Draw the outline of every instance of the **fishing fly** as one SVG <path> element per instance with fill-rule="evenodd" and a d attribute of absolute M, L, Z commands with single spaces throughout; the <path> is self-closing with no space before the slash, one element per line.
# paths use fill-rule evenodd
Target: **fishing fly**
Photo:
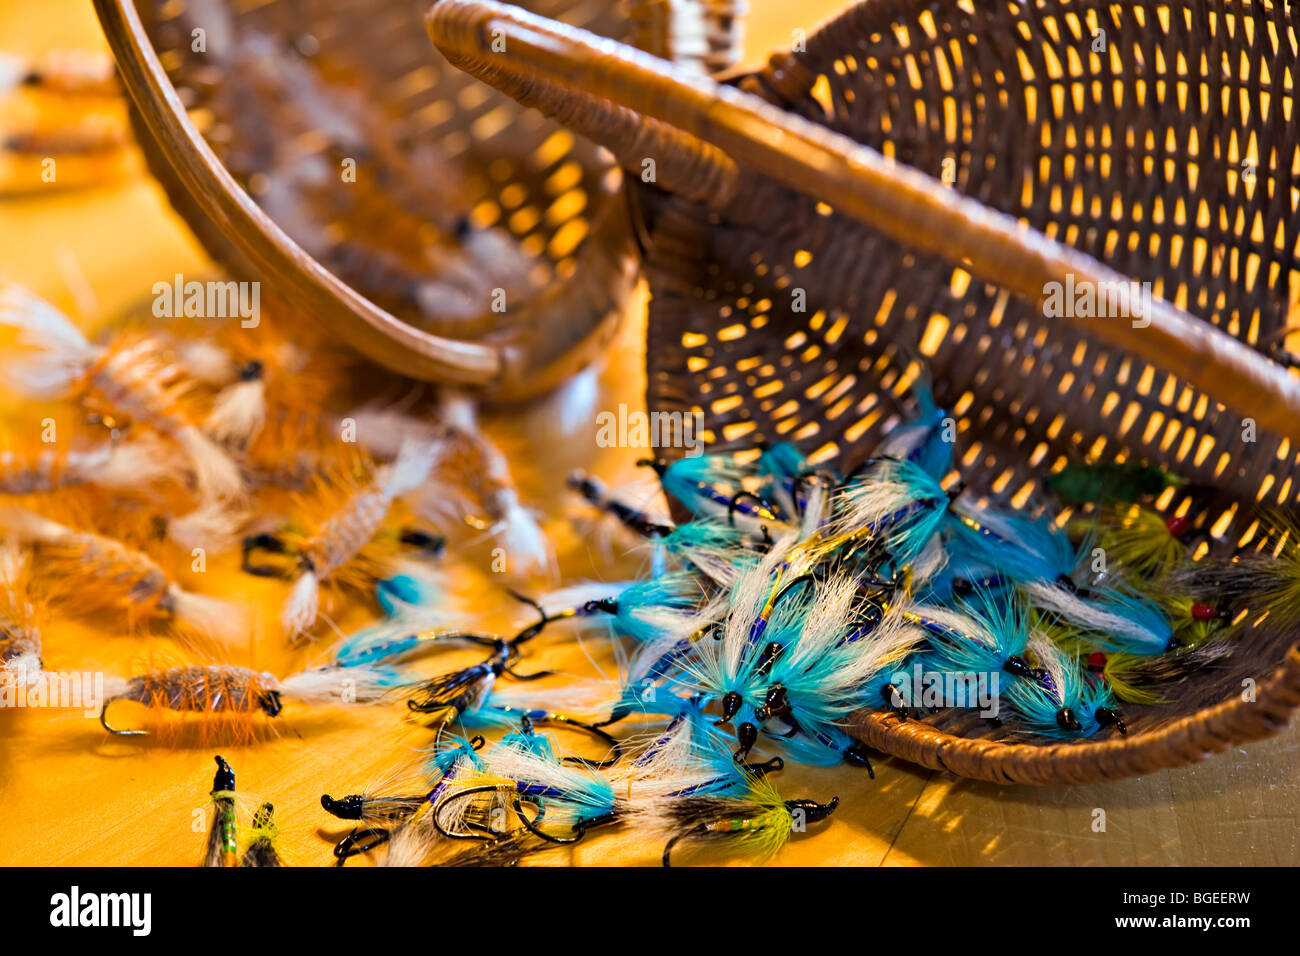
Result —
<path fill-rule="evenodd" d="M 11 506 L 0 509 L 0 527 L 20 541 L 34 547 L 37 564 L 47 574 L 62 582 L 61 588 L 82 614 L 111 609 L 125 610 L 131 620 L 159 620 L 227 643 L 247 636 L 247 620 L 239 608 L 223 600 L 189 591 L 177 583 L 149 554 L 107 536 L 68 527 L 28 509 Z"/>
<path fill-rule="evenodd" d="M 274 806 L 269 802 L 263 802 L 255 812 L 250 830 L 248 843 L 239 861 L 240 867 L 261 868 L 280 868 L 283 864 L 275 846 L 280 831 L 274 820 Z"/>
<path fill-rule="evenodd" d="M 144 438 L 130 441 L 111 440 L 67 449 L 42 443 L 39 449 L 30 451 L 7 449 L 0 452 L 0 494 L 17 496 L 40 494 L 91 485 L 117 493 L 127 493 L 140 489 L 145 489 L 178 477 L 175 463 L 159 444 Z"/>
<path fill-rule="evenodd" d="M 15 285 L 0 287 L 0 323 L 18 330 L 24 344 L 38 348 L 40 355 L 11 369 L 14 381 L 32 397 L 74 398 L 110 409 L 117 415 L 148 426 L 178 445 L 186 452 L 201 494 L 207 498 L 240 499 L 246 491 L 239 465 L 195 422 L 188 404 L 195 387 L 164 342 L 146 335 L 125 334 L 106 347 L 94 345 L 57 309 Z"/>
<path fill-rule="evenodd" d="M 217 765 L 217 770 L 214 776 L 211 793 L 213 820 L 209 830 L 208 839 L 202 867 L 227 867 L 236 865 L 238 850 L 236 834 L 235 791 L 235 774 L 224 758 L 218 755 L 214 759 Z"/>
<path fill-rule="evenodd" d="M 664 867 L 671 867 L 673 850 L 684 842 L 697 842 L 715 846 L 725 846 L 732 851 L 764 860 L 776 854 L 795 833 L 804 831 L 806 825 L 824 821 L 833 814 L 839 803 L 838 796 L 823 804 L 808 800 L 784 800 L 766 776 L 749 778 L 747 792 L 738 796 L 690 796 L 664 801 L 645 814 L 644 825 L 671 834 L 661 855 Z"/>
<path fill-rule="evenodd" d="M 358 487 L 345 476 L 319 484 L 315 504 L 325 503 L 325 517 L 313 517 L 321 511 L 302 500 L 303 525 L 289 527 L 280 535 L 259 535 L 244 541 L 244 570 L 267 577 L 282 573 L 279 569 L 253 563 L 253 557 L 259 550 L 290 556 L 294 565 L 288 573 L 293 583 L 280 620 L 288 636 L 295 639 L 313 627 L 320 612 L 320 585 L 331 582 L 361 590 L 372 590 L 375 582 L 391 574 L 391 559 L 399 536 L 377 537 L 383 528 L 397 499 L 423 482 L 438 458 L 438 444 L 407 444 L 392 465 L 378 465 L 369 481 Z"/>
<path fill-rule="evenodd" d="M 314 668 L 280 679 L 269 673 L 228 665 L 188 665 L 152 671 L 130 678 L 110 676 L 105 679 L 105 697 L 99 717 L 104 729 L 115 736 L 146 736 L 149 730 L 121 728 L 110 724 L 109 712 L 117 703 L 132 702 L 148 709 L 155 717 L 169 712 L 179 715 L 191 714 L 230 719 L 234 728 L 249 729 L 248 719 L 259 715 L 274 719 L 281 714 L 286 700 L 309 706 L 379 703 L 409 683 L 409 678 L 394 669 L 366 667 L 341 668 L 329 666 Z"/>

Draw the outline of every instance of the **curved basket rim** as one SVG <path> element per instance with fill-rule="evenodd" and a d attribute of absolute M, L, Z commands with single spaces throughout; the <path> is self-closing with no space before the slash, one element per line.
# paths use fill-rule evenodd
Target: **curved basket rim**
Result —
<path fill-rule="evenodd" d="M 279 276 L 287 283 L 283 293 L 359 353 L 389 369 L 414 378 L 449 385 L 488 390 L 510 400 L 532 393 L 529 375 L 537 370 L 522 366 L 510 342 L 487 344 L 457 340 L 428 333 L 398 318 L 340 279 L 305 251 L 260 208 L 232 176 L 192 122 L 147 35 L 134 0 L 92 0 L 135 112 L 151 136 L 159 156 L 202 215 L 206 216 L 242 257 L 265 275 Z M 607 338 L 608 315 L 602 315 L 586 336 L 584 345 Z"/>
<path fill-rule="evenodd" d="M 1238 744 L 1266 738 L 1282 731 L 1300 706 L 1300 641 L 1291 645 L 1267 681 L 1258 686 L 1255 701 L 1234 697 L 1138 734 L 1103 740 L 1041 745 L 996 741 L 953 734 L 924 722 L 875 711 L 859 711 L 851 716 L 846 729 L 869 747 L 930 769 L 997 784 L 1076 785 L 1115 780 L 1191 765 Z"/>

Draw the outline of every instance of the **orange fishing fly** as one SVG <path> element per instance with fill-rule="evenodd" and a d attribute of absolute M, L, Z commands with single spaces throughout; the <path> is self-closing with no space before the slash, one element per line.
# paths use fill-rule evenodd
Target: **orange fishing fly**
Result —
<path fill-rule="evenodd" d="M 109 677 L 105 679 L 105 696 L 100 717 L 104 729 L 117 736 L 147 736 L 150 730 L 118 727 L 110 721 L 109 712 L 119 702 L 132 702 L 149 710 L 152 726 L 176 731 L 177 725 L 166 720 L 166 716 L 201 715 L 204 719 L 197 729 L 206 735 L 222 732 L 248 740 L 270 725 L 257 722 L 259 718 L 279 718 L 286 699 L 310 706 L 378 703 L 408 682 L 400 671 L 379 667 L 317 667 L 280 679 L 269 673 L 238 666 L 192 664 L 149 671 L 131 678 Z"/>
<path fill-rule="evenodd" d="M 164 338 L 136 333 L 119 334 L 108 346 L 93 345 L 59 310 L 16 285 L 0 286 L 0 322 L 17 330 L 23 344 L 39 349 L 39 356 L 11 368 L 14 381 L 29 395 L 48 398 L 74 398 L 93 408 L 98 407 L 144 425 L 177 443 L 187 454 L 201 494 L 206 498 L 238 499 L 244 495 L 244 481 L 237 463 L 191 419 L 189 406 L 197 386 Z"/>
<path fill-rule="evenodd" d="M 286 529 L 279 538 L 261 536 L 254 542 L 246 542 L 245 569 L 257 573 L 267 573 L 249 564 L 248 554 L 259 546 L 291 555 L 295 562 L 293 587 L 280 620 L 291 638 L 301 635 L 314 625 L 320 610 L 320 586 L 327 582 L 342 586 L 369 589 L 377 579 L 391 572 L 391 560 L 398 543 L 398 534 L 382 535 L 395 501 L 425 480 L 440 451 L 437 443 L 407 443 L 392 464 L 374 467 L 369 481 L 359 486 L 350 476 L 338 475 L 331 481 L 321 481 L 312 500 L 302 499 L 301 522 Z M 324 505 L 325 518 L 315 518 Z"/>
<path fill-rule="evenodd" d="M 48 577 L 63 582 L 67 600 L 79 614 L 117 608 L 127 609 L 131 621 L 161 620 L 225 642 L 247 637 L 246 622 L 240 608 L 219 599 L 187 591 L 177 584 L 151 556 L 120 541 L 95 532 L 71 528 L 28 509 L 12 506 L 0 510 L 0 526 L 19 540 L 35 547 L 40 566 Z"/>

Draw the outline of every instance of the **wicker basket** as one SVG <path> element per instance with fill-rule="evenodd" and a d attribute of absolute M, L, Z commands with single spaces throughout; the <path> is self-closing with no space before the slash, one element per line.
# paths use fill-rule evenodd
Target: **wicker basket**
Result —
<path fill-rule="evenodd" d="M 425 3 L 415 0 L 358 3 L 353 0 L 97 0 L 95 4 L 136 107 L 136 128 L 151 168 L 209 253 L 240 274 L 263 279 L 351 346 L 388 367 L 419 378 L 480 388 L 495 398 L 514 399 L 548 389 L 592 359 L 612 337 L 637 275 L 620 175 L 596 147 L 502 97 L 442 62 L 420 29 Z M 615 3 L 538 0 L 535 9 L 612 35 L 628 26 Z M 313 112 L 303 105 L 318 94 L 329 98 Z M 343 162 L 356 161 L 345 181 Z"/>
<path fill-rule="evenodd" d="M 919 356 L 932 372 L 937 397 L 959 419 L 961 472 L 971 487 L 994 496 L 1027 495 L 1048 468 L 1091 456 L 1139 457 L 1217 490 L 1204 517 L 1221 549 L 1236 547 L 1256 503 L 1294 503 L 1300 400 L 1295 378 L 1268 355 L 1282 340 L 1296 281 L 1300 136 L 1292 119 L 1300 12 L 1279 3 L 1187 2 L 916 2 L 864 0 L 815 31 L 801 50 L 774 55 L 765 69 L 720 85 L 623 47 L 485 0 L 440 0 L 429 13 L 429 32 L 448 60 L 609 147 L 629 171 L 655 157 L 658 181 L 638 190 L 651 299 L 647 350 L 649 406 L 664 411 L 702 410 L 713 439 L 740 442 L 792 438 L 851 467 L 898 416 Z M 1226 665 L 1181 682 L 1170 705 L 1126 709 L 1130 733 L 1064 744 L 1025 740 L 958 711 L 917 721 L 863 711 L 852 727 L 868 745 L 928 767 L 995 782 L 1084 783 L 1183 765 L 1279 730 L 1300 705 L 1300 653 L 1294 635 L 1263 623 L 1244 631 Z M 1047 282 L 1150 282 L 1157 297 L 1140 328 L 1129 318 L 1047 318 L 1042 303 Z M 492 53 L 484 40 L 505 35 L 506 54 Z M 1098 29 L 1105 30 L 1106 53 L 1092 52 Z"/>

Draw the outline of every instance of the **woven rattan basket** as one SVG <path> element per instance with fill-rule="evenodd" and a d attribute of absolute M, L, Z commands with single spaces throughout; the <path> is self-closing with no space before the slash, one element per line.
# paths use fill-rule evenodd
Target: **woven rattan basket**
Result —
<path fill-rule="evenodd" d="M 864 0 L 758 71 L 717 84 L 615 44 L 482 0 L 439 0 L 429 14 L 429 32 L 448 60 L 607 145 L 630 171 L 656 158 L 657 183 L 639 188 L 643 244 L 652 294 L 647 342 L 648 400 L 652 410 L 702 411 L 713 438 L 727 443 L 793 438 L 849 467 L 866 454 L 900 411 L 907 378 L 923 357 L 938 397 L 959 419 L 961 471 L 971 487 L 993 496 L 1028 494 L 1050 467 L 1092 456 L 1139 457 L 1218 490 L 1205 517 L 1220 548 L 1236 547 L 1256 503 L 1294 503 L 1300 404 L 1296 380 L 1269 355 L 1280 342 L 1296 287 L 1300 138 L 1293 117 L 1300 11 L 1279 2 L 1011 2 Z M 1181 682 L 1167 706 L 1126 709 L 1130 731 L 1067 744 L 1026 741 L 963 713 L 944 712 L 922 721 L 863 711 L 852 728 L 868 745 L 928 767 L 995 782 L 1084 783 L 1183 765 L 1279 730 L 1300 705 L 1300 655 L 1294 637 L 1265 622 L 1242 633 L 1227 664 Z M 1047 318 L 1042 303 L 1048 282 L 1122 282 L 1151 281 L 1156 300 L 1144 328 L 1127 318 Z M 506 53 L 492 52 L 489 36 L 506 36 Z"/>
<path fill-rule="evenodd" d="M 349 0 L 95 0 L 97 9 L 136 109 L 136 126 L 152 170 L 209 253 L 238 273 L 263 280 L 348 344 L 386 366 L 418 378 L 479 388 L 496 398 L 513 399 L 550 388 L 594 357 L 611 338 L 637 275 L 619 172 L 598 149 L 442 62 L 423 34 L 421 0 Z M 538 0 L 535 10 L 613 35 L 627 32 L 629 23 L 615 3 Z M 642 27 L 638 39 L 671 44 L 674 35 Z M 713 29 L 713 57 L 721 56 L 721 33 Z"/>

